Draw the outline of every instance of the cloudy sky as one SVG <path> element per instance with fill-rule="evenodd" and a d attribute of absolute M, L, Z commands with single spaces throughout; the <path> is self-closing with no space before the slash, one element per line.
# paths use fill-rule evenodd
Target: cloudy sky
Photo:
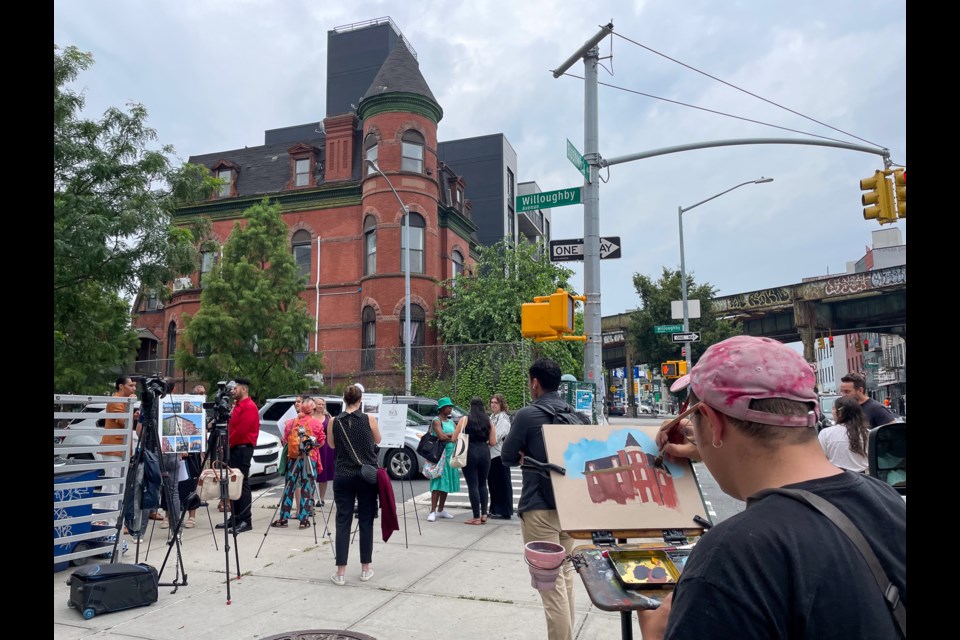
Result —
<path fill-rule="evenodd" d="M 566 139 L 584 151 L 584 81 L 550 74 L 606 23 L 613 21 L 615 34 L 601 42 L 602 67 L 599 91 L 599 142 L 601 156 L 611 158 L 679 145 L 740 138 L 829 139 L 888 148 L 894 163 L 906 166 L 905 101 L 905 0 L 712 1 L 708 0 L 566 0 L 396 1 L 358 0 L 346 3 L 299 0 L 94 0 L 54 2 L 54 42 L 60 46 L 74 45 L 93 54 L 96 64 L 79 78 L 90 117 L 132 101 L 144 104 L 161 143 L 173 145 L 181 157 L 262 144 L 264 130 L 323 120 L 325 104 L 327 30 L 389 16 L 416 50 L 423 75 L 445 112 L 438 129 L 441 141 L 503 132 L 519 156 L 519 181 L 536 181 L 544 191 L 583 185 L 582 178 L 566 157 Z M 678 207 L 687 207 L 745 181 L 773 176 L 773 183 L 744 186 L 684 214 L 684 245 L 687 271 L 725 295 L 800 282 L 804 277 L 845 272 L 847 262 L 861 258 L 879 224 L 863 220 L 858 181 L 883 166 L 879 155 L 816 146 L 752 145 L 691 151 L 615 165 L 600 174 L 600 233 L 622 238 L 623 258 L 601 262 L 602 315 L 620 313 L 639 304 L 631 279 L 636 272 L 658 278 L 663 267 L 679 268 Z M 583 207 L 578 205 L 552 209 L 554 239 L 583 238 Z M 576 262 L 577 266 L 574 287 L 583 292 L 582 270 Z M 567 73 L 583 76 L 582 62 Z"/>

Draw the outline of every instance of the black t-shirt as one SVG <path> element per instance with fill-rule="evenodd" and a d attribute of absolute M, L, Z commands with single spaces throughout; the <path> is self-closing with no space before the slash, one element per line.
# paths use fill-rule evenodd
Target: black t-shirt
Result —
<path fill-rule="evenodd" d="M 897 419 L 895 415 L 881 403 L 871 398 L 870 398 L 860 405 L 863 411 L 867 417 L 872 428 L 895 421 Z"/>
<path fill-rule="evenodd" d="M 859 551 L 835 524 L 818 511 L 787 496 L 771 495 L 748 503 L 747 509 L 710 529 L 692 551 L 675 590 L 665 638 L 679 639 L 700 638 L 845 640 L 860 638 L 879 640 L 900 638 L 897 628 L 874 577 Z M 902 498 L 889 485 L 863 475 L 847 471 L 842 474 L 787 486 L 810 491 L 828 500 L 855 523 L 872 548 L 888 576 L 900 590 L 901 602 L 906 605 L 905 573 L 906 539 L 906 507 Z"/>

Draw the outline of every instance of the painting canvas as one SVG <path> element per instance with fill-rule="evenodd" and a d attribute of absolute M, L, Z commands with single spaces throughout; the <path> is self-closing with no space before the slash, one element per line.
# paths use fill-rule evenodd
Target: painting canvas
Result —
<path fill-rule="evenodd" d="M 544 425 L 543 432 L 549 461 L 566 469 L 566 475 L 551 474 L 561 528 L 566 531 L 688 529 L 700 527 L 692 520 L 695 515 L 706 517 L 706 508 L 690 462 L 680 465 L 664 460 L 664 469 L 654 467 L 654 460 L 658 452 L 654 439 L 659 426 L 579 425 Z"/>

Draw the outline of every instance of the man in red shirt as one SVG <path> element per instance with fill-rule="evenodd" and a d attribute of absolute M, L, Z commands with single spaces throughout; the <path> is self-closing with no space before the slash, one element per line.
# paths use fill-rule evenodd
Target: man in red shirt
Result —
<path fill-rule="evenodd" d="M 251 491 L 249 481 L 250 466 L 260 427 L 258 408 L 249 396 L 250 380 L 236 377 L 233 392 L 234 405 L 228 425 L 229 441 L 229 466 L 238 469 L 243 475 L 241 497 L 232 504 L 232 513 L 229 523 L 231 533 L 241 533 L 252 529 L 251 506 Z M 222 528 L 224 523 L 219 523 L 216 528 Z"/>

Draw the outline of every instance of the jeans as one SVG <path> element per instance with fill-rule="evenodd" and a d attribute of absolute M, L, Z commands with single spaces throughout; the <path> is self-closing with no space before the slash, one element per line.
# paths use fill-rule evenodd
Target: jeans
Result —
<path fill-rule="evenodd" d="M 373 537 L 373 521 L 376 514 L 378 495 L 378 485 L 367 483 L 358 475 L 350 477 L 335 476 L 333 482 L 334 501 L 336 506 L 336 534 L 335 545 L 337 566 L 346 566 L 349 553 L 351 526 L 354 513 L 354 502 L 358 502 L 360 559 L 362 565 L 372 563 Z"/>
<path fill-rule="evenodd" d="M 484 442 L 471 442 L 467 450 L 467 465 L 462 469 L 467 485 L 469 498 L 474 518 L 487 514 L 488 493 L 487 482 L 491 462 L 489 445 Z"/>

